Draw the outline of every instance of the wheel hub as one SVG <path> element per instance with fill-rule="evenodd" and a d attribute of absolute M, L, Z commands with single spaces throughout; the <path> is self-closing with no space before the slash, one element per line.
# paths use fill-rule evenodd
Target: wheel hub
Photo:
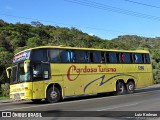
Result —
<path fill-rule="evenodd" d="M 50 95 L 52 99 L 56 98 L 57 97 L 57 93 L 54 91 L 52 91 Z"/>
<path fill-rule="evenodd" d="M 129 85 L 129 90 L 133 90 L 133 85 Z"/>

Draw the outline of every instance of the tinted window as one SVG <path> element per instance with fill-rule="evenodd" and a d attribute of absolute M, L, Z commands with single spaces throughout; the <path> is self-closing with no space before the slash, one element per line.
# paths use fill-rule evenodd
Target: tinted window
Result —
<path fill-rule="evenodd" d="M 145 57 L 146 63 L 150 63 L 150 58 L 149 54 L 145 54 Z"/>
<path fill-rule="evenodd" d="M 97 51 L 90 51 L 89 56 L 90 62 L 99 63 L 101 63 L 101 52 Z"/>
<path fill-rule="evenodd" d="M 76 51 L 70 50 L 66 50 L 54 49 L 50 49 L 49 52 L 50 61 L 56 63 L 63 63 L 74 62 L 81 63 L 88 62 L 88 52 L 86 51 L 82 51 L 74 50 Z"/>
<path fill-rule="evenodd" d="M 116 53 L 117 63 L 121 63 L 121 53 Z"/>
<path fill-rule="evenodd" d="M 133 55 L 134 54 L 130 53 L 130 57 L 131 63 L 134 63 L 134 60 Z"/>
<path fill-rule="evenodd" d="M 150 63 L 150 59 L 149 54 L 142 54 L 143 63 Z"/>
<path fill-rule="evenodd" d="M 106 58 L 106 62 L 109 63 L 110 63 L 110 54 L 108 53 L 105 54 Z"/>
<path fill-rule="evenodd" d="M 117 63 L 117 54 L 115 53 L 109 53 L 109 59 L 110 63 Z"/>
<path fill-rule="evenodd" d="M 74 56 L 75 54 L 75 62 L 84 63 L 84 62 L 88 62 L 88 55 L 86 51 L 75 51 Z"/>
<path fill-rule="evenodd" d="M 142 58 L 142 54 L 137 53 L 135 54 L 134 55 L 134 62 L 137 63 L 143 63 Z"/>
<path fill-rule="evenodd" d="M 75 62 L 75 58 L 76 60 L 75 56 L 75 52 L 73 51 L 69 51 L 70 55 L 70 62 Z"/>
<path fill-rule="evenodd" d="M 45 61 L 46 63 L 47 59 L 47 49 L 37 49 L 32 51 L 32 56 L 31 60 L 36 61 Z"/>
<path fill-rule="evenodd" d="M 60 55 L 58 54 L 62 51 L 61 50 L 55 49 L 50 49 L 49 52 L 50 61 L 56 63 L 60 62 L 61 60 L 60 59 Z"/>
<path fill-rule="evenodd" d="M 60 58 L 62 63 L 71 62 L 71 52 L 68 50 L 62 50 L 60 53 Z"/>
<path fill-rule="evenodd" d="M 131 63 L 131 57 L 129 53 L 122 53 L 121 55 L 122 63 Z"/>
<path fill-rule="evenodd" d="M 99 63 L 101 62 L 101 52 L 97 51 L 95 51 L 94 54 L 94 62 Z"/>
<path fill-rule="evenodd" d="M 101 52 L 101 63 L 105 63 L 106 59 L 105 54 L 105 52 Z"/>

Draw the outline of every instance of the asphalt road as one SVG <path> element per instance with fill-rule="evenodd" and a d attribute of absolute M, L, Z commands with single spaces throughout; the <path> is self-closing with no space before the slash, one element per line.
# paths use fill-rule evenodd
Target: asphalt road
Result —
<path fill-rule="evenodd" d="M 2 112 L 6 111 L 11 112 L 9 111 L 20 113 L 25 113 L 25 111 L 30 112 L 37 113 L 37 116 L 45 116 L 50 117 L 47 119 L 56 120 L 63 119 L 67 120 L 72 119 L 78 119 L 82 120 L 86 118 L 87 116 L 87 120 L 91 119 L 94 120 L 100 119 L 111 120 L 122 120 L 129 119 L 133 120 L 138 119 L 154 119 L 158 120 L 160 119 L 156 115 L 160 116 L 160 86 L 152 87 L 151 87 L 144 89 L 136 90 L 135 94 L 130 94 L 115 96 L 108 95 L 104 97 L 101 97 L 97 95 L 91 95 L 87 96 L 79 97 L 66 98 L 63 102 L 48 104 L 43 101 L 39 104 L 35 104 L 30 101 L 16 102 L 0 102 L 0 111 Z"/>

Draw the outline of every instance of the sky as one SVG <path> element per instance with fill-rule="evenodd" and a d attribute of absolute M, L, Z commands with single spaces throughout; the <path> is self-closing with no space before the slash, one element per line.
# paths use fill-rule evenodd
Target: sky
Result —
<path fill-rule="evenodd" d="M 9 23 L 17 23 L 17 22 L 30 24 L 33 21 L 38 21 L 45 25 L 50 25 L 64 27 L 70 27 L 68 28 L 74 27 L 90 35 L 94 35 L 104 39 L 110 40 L 118 37 L 124 35 L 135 35 L 143 37 L 152 37 L 150 38 L 160 37 L 160 0 L 0 0 L 0 19 L 1 19 Z"/>

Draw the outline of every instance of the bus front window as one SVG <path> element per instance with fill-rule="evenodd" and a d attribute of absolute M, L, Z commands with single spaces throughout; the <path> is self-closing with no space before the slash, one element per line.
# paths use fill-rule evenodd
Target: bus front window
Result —
<path fill-rule="evenodd" d="M 16 65 L 12 67 L 11 75 L 11 79 L 10 84 L 15 83 L 17 83 L 17 65 Z"/>
<path fill-rule="evenodd" d="M 24 71 L 24 63 L 21 63 L 19 64 L 18 75 L 19 73 L 18 77 L 18 81 L 21 82 L 29 81 L 30 79 L 30 72 L 29 71 Z M 29 70 L 29 64 L 28 66 L 28 70 Z"/>
<path fill-rule="evenodd" d="M 32 65 L 33 75 L 34 80 L 37 79 L 42 79 L 42 75 L 41 64 L 39 63 L 34 64 Z"/>

